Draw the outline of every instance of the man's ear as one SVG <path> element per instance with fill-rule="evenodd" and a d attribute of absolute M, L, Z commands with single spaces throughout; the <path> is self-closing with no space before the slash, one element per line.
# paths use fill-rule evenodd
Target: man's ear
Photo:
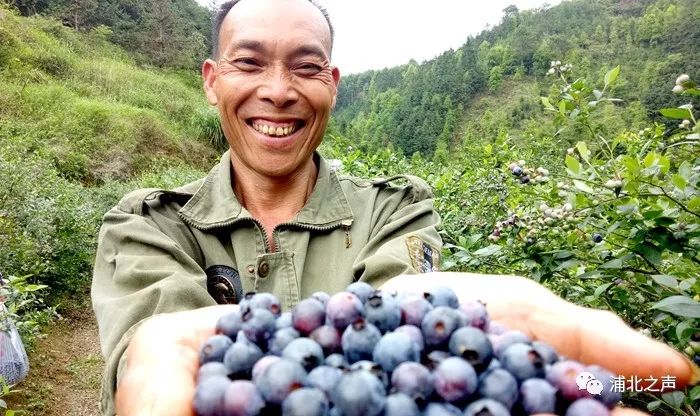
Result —
<path fill-rule="evenodd" d="M 206 59 L 203 63 L 201 68 L 203 80 L 203 86 L 208 100 L 211 105 L 215 106 L 218 102 L 218 98 L 214 90 L 214 84 L 216 80 L 217 74 L 216 70 L 217 68 L 217 63 L 211 59 Z"/>
<path fill-rule="evenodd" d="M 338 89 L 341 77 L 340 70 L 336 67 L 332 67 L 332 76 L 335 89 L 333 96 L 332 104 L 331 108 L 334 108 L 336 104 L 337 94 Z"/>

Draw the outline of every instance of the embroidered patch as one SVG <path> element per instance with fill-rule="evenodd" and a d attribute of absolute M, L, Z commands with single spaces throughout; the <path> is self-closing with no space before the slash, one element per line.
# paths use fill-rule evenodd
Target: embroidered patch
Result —
<path fill-rule="evenodd" d="M 239 300 L 243 298 L 243 291 L 239 272 L 235 269 L 231 267 L 222 265 L 217 265 L 207 268 L 205 272 L 207 276 L 207 289 L 209 293 L 218 304 L 237 304 Z"/>
<path fill-rule="evenodd" d="M 406 242 L 413 267 L 416 270 L 420 273 L 435 272 L 439 271 L 440 257 L 440 252 L 435 248 L 421 239 L 415 236 L 410 236 L 406 238 Z"/>

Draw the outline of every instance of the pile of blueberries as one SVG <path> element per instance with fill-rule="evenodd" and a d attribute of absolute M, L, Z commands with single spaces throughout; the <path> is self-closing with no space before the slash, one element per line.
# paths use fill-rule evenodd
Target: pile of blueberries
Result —
<path fill-rule="evenodd" d="M 299 302 L 292 311 L 282 312 L 278 298 L 268 293 L 246 294 L 237 311 L 221 317 L 212 336 L 202 345 L 193 406 L 198 416 L 279 415 L 384 416 L 439 415 L 490 416 L 554 413 L 569 416 L 608 415 L 621 396 L 611 388 L 612 373 L 596 366 L 588 366 L 562 357 L 547 343 L 531 340 L 523 333 L 490 321 L 484 304 L 476 300 L 460 304 L 455 292 L 443 286 L 424 294 L 399 294 L 377 291 L 366 283 L 356 282 L 333 296 L 319 292 Z M 598 386 L 592 389 L 580 386 L 583 373 Z"/>

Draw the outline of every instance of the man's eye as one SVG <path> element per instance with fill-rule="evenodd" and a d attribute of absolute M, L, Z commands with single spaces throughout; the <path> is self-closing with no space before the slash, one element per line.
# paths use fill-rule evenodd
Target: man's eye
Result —
<path fill-rule="evenodd" d="M 246 70 L 253 70 L 257 69 L 261 66 L 260 65 L 255 59 L 249 58 L 240 58 L 232 61 L 232 64 L 239 68 L 239 69 Z"/>
<path fill-rule="evenodd" d="M 313 75 L 319 73 L 322 69 L 323 68 L 319 65 L 311 63 L 306 63 L 299 65 L 295 68 L 295 72 L 301 73 L 303 75 Z"/>

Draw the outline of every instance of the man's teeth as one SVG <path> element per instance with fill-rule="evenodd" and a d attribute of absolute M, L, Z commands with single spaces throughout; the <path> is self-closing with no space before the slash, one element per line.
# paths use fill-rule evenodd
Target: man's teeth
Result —
<path fill-rule="evenodd" d="M 285 136 L 290 135 L 296 131 L 296 126 L 294 125 L 289 126 L 285 127 L 279 127 L 270 126 L 262 124 L 253 124 L 254 129 L 259 132 L 267 135 L 274 136 Z"/>

